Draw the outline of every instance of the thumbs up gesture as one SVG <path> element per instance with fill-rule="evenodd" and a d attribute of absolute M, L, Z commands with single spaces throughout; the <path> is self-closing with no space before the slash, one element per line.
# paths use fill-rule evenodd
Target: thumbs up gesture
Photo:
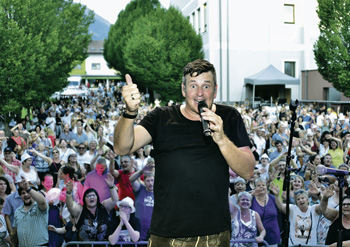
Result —
<path fill-rule="evenodd" d="M 126 112 L 129 114 L 133 115 L 137 114 L 140 103 L 140 94 L 136 84 L 133 83 L 132 80 L 131 76 L 128 74 L 127 73 L 125 77 L 126 79 L 126 83 L 127 83 L 122 89 L 122 95 L 125 101 L 126 105 Z"/>

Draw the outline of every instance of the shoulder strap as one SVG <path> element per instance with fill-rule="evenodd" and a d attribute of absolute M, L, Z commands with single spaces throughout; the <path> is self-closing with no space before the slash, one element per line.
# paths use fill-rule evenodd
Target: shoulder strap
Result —
<path fill-rule="evenodd" d="M 309 232 L 306 243 L 305 244 L 307 245 L 311 234 L 312 228 L 312 209 L 310 209 L 310 212 L 311 224 Z"/>

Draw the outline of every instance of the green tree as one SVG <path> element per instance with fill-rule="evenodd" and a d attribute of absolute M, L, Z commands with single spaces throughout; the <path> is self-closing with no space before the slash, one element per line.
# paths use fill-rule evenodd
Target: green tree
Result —
<path fill-rule="evenodd" d="M 350 0 L 318 0 L 318 8 L 317 12 L 320 19 L 319 27 L 320 31 L 320 35 L 314 46 L 314 53 L 316 62 L 318 66 L 318 70 L 325 80 L 331 82 L 338 91 L 343 92 L 345 96 L 350 97 L 350 31 L 350 18 L 349 14 L 350 10 Z"/>
<path fill-rule="evenodd" d="M 197 35 L 187 18 L 184 17 L 178 9 L 171 7 L 168 10 L 159 7 L 138 18 L 134 19 L 132 28 L 128 30 L 127 39 L 122 47 L 123 51 L 122 59 L 118 62 L 122 64 L 124 69 L 123 73 L 129 73 L 141 89 L 147 87 L 153 91 L 158 93 L 163 101 L 167 101 L 171 99 L 175 101 L 181 101 L 182 97 L 180 88 L 182 79 L 182 68 L 190 61 L 204 57 L 202 50 L 202 40 L 200 35 Z M 117 20 L 115 29 L 119 28 Z M 113 36 L 111 28 L 109 37 Z M 111 65 L 113 62 L 108 60 L 108 56 L 106 59 Z M 127 23 L 123 23 L 119 25 L 127 25 Z"/>
<path fill-rule="evenodd" d="M 39 105 L 42 101 L 46 100 L 56 91 L 60 90 L 67 85 L 66 79 L 77 61 L 82 61 L 87 57 L 87 53 L 86 49 L 91 40 L 91 34 L 88 33 L 88 28 L 93 20 L 93 12 L 85 13 L 86 7 L 72 2 L 72 0 L 49 0 L 45 1 L 37 0 L 0 0 L 0 94 L 0 114 L 4 116 L 9 113 L 18 112 L 22 106 L 27 107 L 35 105 Z"/>

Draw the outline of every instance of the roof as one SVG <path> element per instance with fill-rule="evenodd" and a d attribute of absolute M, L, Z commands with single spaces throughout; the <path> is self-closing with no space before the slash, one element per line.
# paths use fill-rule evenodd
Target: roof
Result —
<path fill-rule="evenodd" d="M 92 41 L 91 41 L 88 47 L 88 53 L 101 54 L 103 54 L 104 45 L 104 41 L 102 40 L 94 40 Z"/>
<path fill-rule="evenodd" d="M 273 65 L 269 65 L 268 67 L 261 71 L 251 76 L 244 78 L 244 84 L 259 85 L 278 85 L 293 84 L 298 85 L 300 84 L 300 80 L 294 77 L 285 74 L 280 71 L 275 67 Z"/>

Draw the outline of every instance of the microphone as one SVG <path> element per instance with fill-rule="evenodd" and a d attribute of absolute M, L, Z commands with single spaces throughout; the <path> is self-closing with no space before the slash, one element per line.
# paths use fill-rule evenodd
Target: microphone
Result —
<path fill-rule="evenodd" d="M 200 114 L 203 130 L 203 135 L 206 137 L 211 136 L 211 130 L 209 128 L 209 122 L 205 120 L 203 120 L 201 113 L 205 111 L 203 111 L 204 106 L 206 108 L 208 108 L 208 106 L 205 101 L 201 101 L 199 102 L 198 103 L 198 110 Z"/>
<path fill-rule="evenodd" d="M 316 168 L 316 170 L 317 174 L 322 175 L 327 174 L 331 174 L 337 176 L 344 176 L 349 175 L 349 171 L 339 170 L 340 169 L 327 168 L 327 167 L 322 165 L 318 165 Z"/>

